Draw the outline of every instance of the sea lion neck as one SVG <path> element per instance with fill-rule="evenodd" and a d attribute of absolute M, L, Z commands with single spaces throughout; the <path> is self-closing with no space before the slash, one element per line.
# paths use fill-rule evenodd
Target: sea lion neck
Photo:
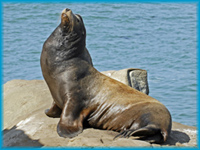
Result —
<path fill-rule="evenodd" d="M 80 35 L 73 30 L 69 30 L 69 28 L 64 26 L 61 24 L 60 24 L 58 28 L 58 31 L 61 36 L 62 39 L 66 41 L 64 42 L 69 42 L 77 40 L 79 38 L 81 38 Z"/>
<path fill-rule="evenodd" d="M 61 30 L 63 35 L 66 35 L 71 33 L 71 30 L 70 25 L 65 25 L 61 23 L 60 24 L 59 26 Z"/>
<path fill-rule="evenodd" d="M 85 45 L 85 39 L 84 37 L 80 37 L 76 32 L 72 31 L 68 32 L 64 31 L 63 30 L 61 23 L 54 31 L 47 41 L 47 42 L 45 45 L 45 47 L 49 47 L 48 50 L 51 51 L 52 56 L 50 57 L 56 57 L 56 61 L 62 61 L 67 60 L 72 58 L 77 57 L 84 51 Z"/>

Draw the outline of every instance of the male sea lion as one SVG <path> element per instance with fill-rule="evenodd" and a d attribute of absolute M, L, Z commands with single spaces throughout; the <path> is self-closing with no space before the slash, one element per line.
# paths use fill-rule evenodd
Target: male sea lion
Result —
<path fill-rule="evenodd" d="M 57 126 L 57 131 L 60 136 L 65 137 L 74 137 L 83 131 L 83 121 L 85 121 L 92 127 L 117 131 L 122 131 L 118 136 L 128 137 L 132 135 L 134 136 L 145 137 L 150 140 L 150 142 L 160 143 L 166 141 L 171 131 L 171 115 L 165 106 L 155 99 L 126 85 L 108 77 L 97 71 L 92 65 L 91 59 L 89 54 L 85 47 L 86 43 L 86 32 L 83 21 L 80 15 L 74 15 L 70 9 L 63 9 L 61 16 L 61 23 L 44 43 L 41 58 L 41 66 L 43 75 L 52 95 L 54 102 L 51 108 L 45 112 L 50 117 L 60 117 L 60 120 Z"/>

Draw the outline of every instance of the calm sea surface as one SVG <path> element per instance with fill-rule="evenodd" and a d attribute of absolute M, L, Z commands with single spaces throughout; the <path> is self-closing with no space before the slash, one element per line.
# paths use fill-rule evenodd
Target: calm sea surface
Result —
<path fill-rule="evenodd" d="M 165 3 L 158 4 L 144 3 L 124 3 L 120 4 L 106 3 L 3 3 L 3 63 L 4 83 L 13 79 L 43 79 L 40 67 L 40 61 L 39 61 L 43 43 L 52 32 L 56 28 L 60 22 L 60 13 L 65 8 L 70 8 L 75 13 L 80 14 L 83 18 L 87 32 L 87 47 L 92 57 L 94 65 L 99 71 L 114 70 L 118 70 L 131 67 L 145 69 L 148 71 L 148 78 L 150 91 L 150 95 L 163 103 L 168 108 L 172 115 L 173 120 L 188 125 L 197 126 L 197 31 L 197 4 Z"/>

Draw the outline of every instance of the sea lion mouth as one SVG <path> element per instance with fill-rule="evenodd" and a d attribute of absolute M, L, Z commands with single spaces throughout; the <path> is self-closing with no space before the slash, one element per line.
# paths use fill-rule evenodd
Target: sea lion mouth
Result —
<path fill-rule="evenodd" d="M 64 28 L 71 29 L 72 29 L 73 19 L 73 14 L 71 10 L 67 8 L 63 10 L 61 14 L 61 22 Z"/>

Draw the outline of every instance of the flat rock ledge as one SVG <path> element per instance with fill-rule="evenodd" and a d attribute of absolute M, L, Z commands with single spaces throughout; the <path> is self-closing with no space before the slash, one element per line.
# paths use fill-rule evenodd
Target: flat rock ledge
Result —
<path fill-rule="evenodd" d="M 3 147 L 14 147 L 12 146 L 20 147 L 106 147 L 162 147 L 170 146 L 183 147 L 197 147 L 197 143 L 196 139 L 197 135 L 197 131 L 196 127 L 184 125 L 173 121 L 172 131 L 171 135 L 167 142 L 161 145 L 159 144 L 151 144 L 147 142 L 135 139 L 135 137 L 125 138 L 118 138 L 114 140 L 112 139 L 118 134 L 117 132 L 97 129 L 90 128 L 84 129 L 82 133 L 72 139 L 59 137 L 56 131 L 56 127 L 59 120 L 59 118 L 49 118 L 44 114 L 44 110 L 50 107 L 53 100 L 46 84 L 43 80 L 33 80 L 29 81 L 25 80 L 13 80 L 6 83 L 3 88 L 4 92 L 4 117 L 3 140 Z"/>

